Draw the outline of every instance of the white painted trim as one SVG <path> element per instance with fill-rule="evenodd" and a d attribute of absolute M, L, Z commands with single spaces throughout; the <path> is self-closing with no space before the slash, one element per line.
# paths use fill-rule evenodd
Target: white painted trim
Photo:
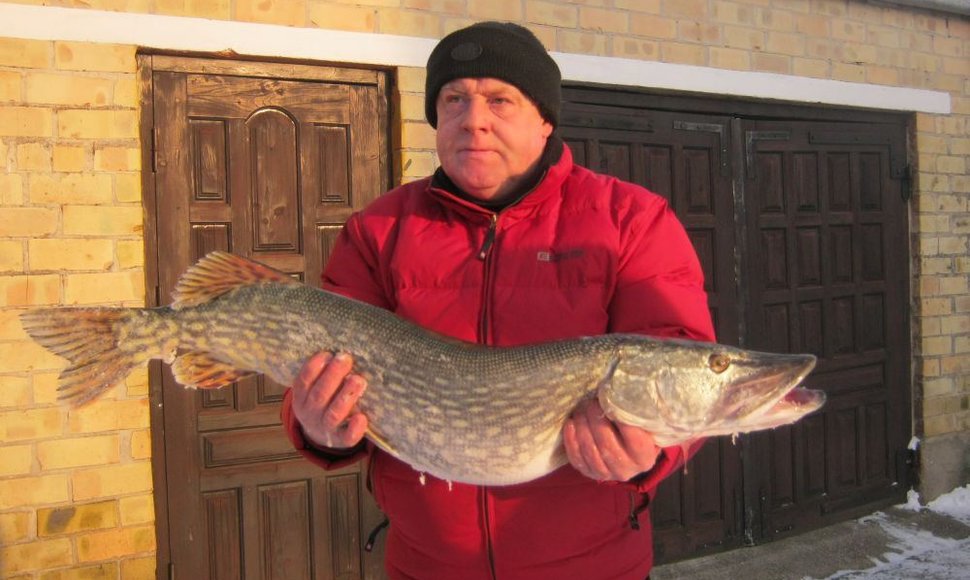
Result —
<path fill-rule="evenodd" d="M 0 3 L 0 37 L 135 45 L 140 47 L 199 52 L 233 51 L 241 55 L 306 59 L 327 62 L 402 67 L 423 67 L 437 39 L 370 33 L 363 33 L 193 18 Z M 950 114 L 952 97 L 947 92 L 810 78 L 768 73 L 748 72 L 638 60 L 554 52 L 553 56 L 561 68 L 564 80 L 743 97 L 888 110 Z"/>

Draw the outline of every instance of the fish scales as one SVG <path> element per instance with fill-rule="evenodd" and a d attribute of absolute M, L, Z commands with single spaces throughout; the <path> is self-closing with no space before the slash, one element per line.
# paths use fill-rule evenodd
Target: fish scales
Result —
<path fill-rule="evenodd" d="M 369 419 L 369 436 L 376 445 L 419 470 L 449 481 L 495 485 L 525 482 L 551 472 L 566 461 L 560 442 L 563 423 L 583 398 L 597 396 L 609 417 L 651 430 L 660 444 L 683 444 L 699 437 L 734 433 L 786 424 L 818 408 L 825 399 L 820 392 L 796 388 L 814 364 L 814 356 L 756 353 L 714 344 L 653 339 L 635 335 L 606 335 L 507 348 L 486 347 L 443 337 L 410 323 L 385 310 L 302 284 L 284 274 L 232 254 L 212 253 L 189 270 L 179 282 L 172 306 L 152 309 L 43 308 L 22 315 L 23 325 L 32 338 L 73 363 L 61 374 L 62 395 L 73 404 L 88 403 L 150 357 L 172 362 L 175 379 L 186 386 L 216 389 L 252 372 L 264 373 L 281 384 L 292 384 L 306 359 L 322 349 L 353 354 L 355 371 L 369 382 L 358 406 Z"/>

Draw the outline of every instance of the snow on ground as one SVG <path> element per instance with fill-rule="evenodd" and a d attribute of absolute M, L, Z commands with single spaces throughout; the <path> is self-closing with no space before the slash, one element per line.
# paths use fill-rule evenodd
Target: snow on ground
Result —
<path fill-rule="evenodd" d="M 873 559 L 873 567 L 865 570 L 839 571 L 826 580 L 907 580 L 916 579 L 939 580 L 961 580 L 970 578 L 970 537 L 962 540 L 938 537 L 927 531 L 894 521 L 884 513 L 879 512 L 858 520 L 863 524 L 877 524 L 894 540 L 888 546 L 895 551 L 885 553 L 881 559 Z M 923 507 L 918 502 L 917 493 L 910 491 L 907 503 L 896 507 L 917 511 L 925 509 L 951 517 L 970 526 L 970 485 L 954 490 Z"/>

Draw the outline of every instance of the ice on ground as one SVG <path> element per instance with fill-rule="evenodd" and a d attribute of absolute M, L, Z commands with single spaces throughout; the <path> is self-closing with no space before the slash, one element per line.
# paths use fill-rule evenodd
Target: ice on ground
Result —
<path fill-rule="evenodd" d="M 881 511 L 858 520 L 862 524 L 878 524 L 892 540 L 888 547 L 892 550 L 873 562 L 873 567 L 863 570 L 840 571 L 828 577 L 828 580 L 908 580 L 917 578 L 932 580 L 962 580 L 970 577 L 970 538 L 962 539 L 940 538 L 914 525 L 905 525 L 894 521 Z M 913 490 L 908 494 L 907 503 L 896 507 L 903 509 L 918 511 L 925 509 L 951 517 L 970 526 L 970 484 L 944 495 L 923 507 L 919 505 L 917 494 Z"/>

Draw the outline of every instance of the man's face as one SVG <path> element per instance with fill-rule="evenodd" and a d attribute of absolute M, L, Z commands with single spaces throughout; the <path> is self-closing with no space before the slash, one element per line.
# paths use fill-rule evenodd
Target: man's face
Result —
<path fill-rule="evenodd" d="M 470 195 L 483 200 L 496 200 L 512 191 L 539 159 L 554 127 L 544 120 L 535 104 L 515 86 L 495 78 L 463 78 L 446 83 L 439 92 L 436 103 L 438 123 L 436 141 L 438 156 L 445 172 L 457 186 Z"/>

